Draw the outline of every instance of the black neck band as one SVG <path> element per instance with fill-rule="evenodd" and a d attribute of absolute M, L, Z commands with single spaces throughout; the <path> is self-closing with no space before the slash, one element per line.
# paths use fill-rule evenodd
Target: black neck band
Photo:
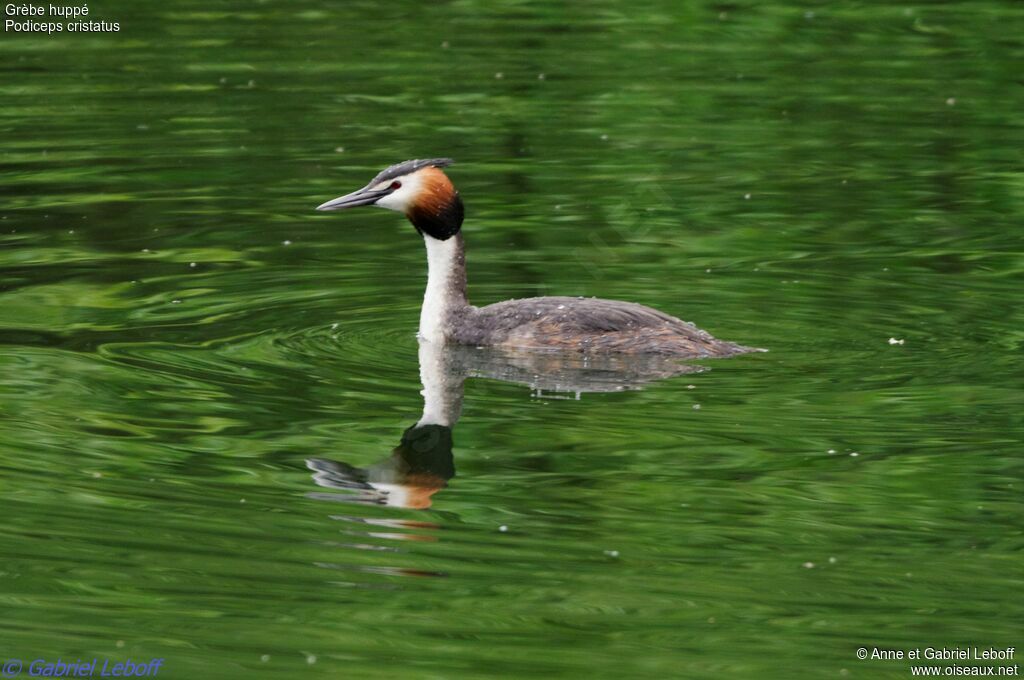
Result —
<path fill-rule="evenodd" d="M 409 219 L 420 234 L 426 234 L 438 240 L 447 240 L 459 232 L 464 218 L 464 206 L 457 191 L 448 203 L 437 213 L 414 209 L 408 216 Z"/>

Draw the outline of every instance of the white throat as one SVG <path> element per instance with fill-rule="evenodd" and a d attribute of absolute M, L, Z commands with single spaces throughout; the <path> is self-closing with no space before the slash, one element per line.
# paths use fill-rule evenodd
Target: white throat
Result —
<path fill-rule="evenodd" d="M 442 241 L 424 234 L 428 263 L 428 278 L 421 313 L 419 329 L 419 337 L 428 342 L 442 344 L 447 340 L 450 313 L 462 302 L 460 293 L 456 290 L 455 271 L 459 265 L 460 249 L 458 236 Z"/>

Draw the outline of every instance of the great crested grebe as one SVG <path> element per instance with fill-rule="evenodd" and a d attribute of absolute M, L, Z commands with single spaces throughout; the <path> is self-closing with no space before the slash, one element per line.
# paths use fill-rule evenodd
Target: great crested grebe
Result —
<path fill-rule="evenodd" d="M 719 340 L 689 323 L 649 307 L 629 302 L 590 298 L 542 297 L 510 300 L 476 308 L 469 303 L 466 291 L 465 249 L 461 228 L 465 212 L 460 195 L 442 169 L 454 162 L 449 158 L 406 161 L 386 168 L 361 189 L 319 205 L 317 210 L 325 211 L 372 205 L 404 213 L 425 241 L 428 259 L 428 279 L 420 319 L 419 338 L 432 343 L 605 353 L 653 354 L 695 357 L 723 357 L 758 350 Z"/>

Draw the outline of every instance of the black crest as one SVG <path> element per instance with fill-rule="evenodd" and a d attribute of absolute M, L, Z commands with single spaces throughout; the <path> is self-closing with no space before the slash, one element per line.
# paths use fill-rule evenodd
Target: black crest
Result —
<path fill-rule="evenodd" d="M 370 182 L 369 186 L 374 186 L 382 182 L 403 176 L 419 170 L 426 167 L 435 167 L 442 168 L 453 164 L 455 160 L 448 158 L 435 158 L 433 159 L 418 159 L 405 161 L 391 166 L 383 170 Z"/>

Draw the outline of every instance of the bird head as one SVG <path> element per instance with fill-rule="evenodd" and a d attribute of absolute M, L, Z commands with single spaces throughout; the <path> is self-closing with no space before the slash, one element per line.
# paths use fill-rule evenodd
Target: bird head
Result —
<path fill-rule="evenodd" d="M 439 240 L 446 240 L 459 232 L 463 220 L 464 210 L 461 199 L 448 177 L 441 169 L 453 163 L 453 159 L 443 158 L 412 160 L 393 165 L 380 172 L 363 188 L 324 203 L 316 208 L 321 211 L 338 210 L 360 206 L 371 205 L 401 212 L 406 215 L 420 233 Z"/>

